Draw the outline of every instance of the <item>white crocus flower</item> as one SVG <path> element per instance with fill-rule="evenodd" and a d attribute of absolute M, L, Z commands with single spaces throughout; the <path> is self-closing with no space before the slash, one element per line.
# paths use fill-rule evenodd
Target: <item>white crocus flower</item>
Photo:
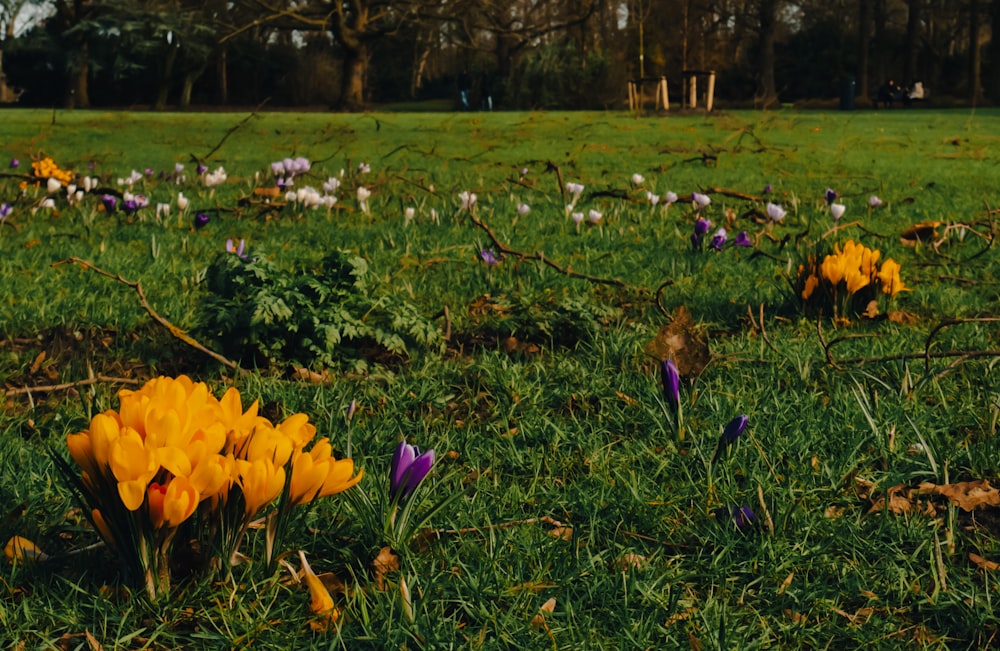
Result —
<path fill-rule="evenodd" d="M 846 210 L 846 205 L 833 203 L 830 206 L 831 213 L 833 217 L 834 221 L 838 221 L 842 217 Z"/>

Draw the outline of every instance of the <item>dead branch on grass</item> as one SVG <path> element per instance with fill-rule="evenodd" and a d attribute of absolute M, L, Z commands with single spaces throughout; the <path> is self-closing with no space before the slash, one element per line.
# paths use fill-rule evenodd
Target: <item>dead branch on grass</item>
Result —
<path fill-rule="evenodd" d="M 166 329 L 172 336 L 193 348 L 205 354 L 229 368 L 245 373 L 236 363 L 202 345 L 179 328 L 160 315 L 149 305 L 140 282 L 127 280 L 118 274 L 113 274 L 96 266 L 90 262 L 74 256 L 51 264 L 52 267 L 67 264 L 78 264 L 86 270 L 91 270 L 101 275 L 119 282 L 135 290 L 139 298 L 141 307 L 158 323 Z"/>
<path fill-rule="evenodd" d="M 472 222 L 486 233 L 498 253 L 516 258 L 520 261 L 529 260 L 536 260 L 567 276 L 586 280 L 595 284 L 604 284 L 622 287 L 627 287 L 626 283 L 619 279 L 610 279 L 577 272 L 565 267 L 546 257 L 543 252 L 528 253 L 514 249 L 501 242 L 489 226 L 470 211 L 469 216 Z"/>
<path fill-rule="evenodd" d="M 72 389 L 102 383 L 114 383 L 136 385 L 142 384 L 142 381 L 134 378 L 126 378 L 100 375 L 94 377 L 77 381 L 51 385 L 45 385 L 7 389 L 4 395 L 8 397 L 18 395 L 54 392 Z"/>

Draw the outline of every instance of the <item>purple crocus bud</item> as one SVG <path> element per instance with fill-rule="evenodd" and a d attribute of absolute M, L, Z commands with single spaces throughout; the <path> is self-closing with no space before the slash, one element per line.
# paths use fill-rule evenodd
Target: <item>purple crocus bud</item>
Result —
<path fill-rule="evenodd" d="M 138 202 L 134 199 L 128 199 L 123 201 L 122 208 L 125 213 L 130 215 L 135 213 L 139 208 Z"/>
<path fill-rule="evenodd" d="M 762 192 L 762 194 L 766 195 L 771 193 L 773 191 L 773 187 L 771 184 L 767 184 L 764 188 Z"/>
<path fill-rule="evenodd" d="M 12 158 L 9 164 L 10 169 L 18 168 L 20 164 L 20 161 L 16 158 Z"/>
<path fill-rule="evenodd" d="M 101 201 L 104 207 L 106 212 L 110 214 L 114 213 L 117 206 L 117 198 L 112 195 L 105 194 L 101 197 Z"/>
<path fill-rule="evenodd" d="M 7 203 L 2 203 L 4 204 L 0 204 L 0 222 L 4 221 L 11 213 L 13 208 L 11 204 Z"/>
<path fill-rule="evenodd" d="M 747 415 L 741 414 L 730 421 L 726 426 L 722 435 L 722 440 L 727 444 L 733 443 L 746 429 L 749 420 Z"/>
<path fill-rule="evenodd" d="M 485 263 L 490 267 L 494 266 L 499 263 L 501 259 L 497 256 L 493 250 L 489 249 L 484 249 L 480 251 L 480 256 Z"/>
<path fill-rule="evenodd" d="M 196 229 L 200 229 L 206 225 L 210 222 L 210 217 L 207 213 L 198 212 L 194 217 L 193 224 Z"/>
<path fill-rule="evenodd" d="M 145 175 L 149 177 L 153 176 L 155 173 L 153 169 L 148 167 L 144 169 L 144 171 Z"/>
<path fill-rule="evenodd" d="M 828 204 L 832 204 L 836 200 L 838 196 L 837 192 L 830 188 L 825 189 L 825 198 Z"/>
<path fill-rule="evenodd" d="M 663 388 L 664 397 L 672 409 L 676 411 L 680 401 L 679 391 L 680 387 L 680 377 L 678 369 L 673 360 L 669 358 L 661 362 L 661 380 Z"/>
<path fill-rule="evenodd" d="M 204 174 L 207 170 L 208 169 L 206 165 L 202 164 L 198 164 L 197 169 L 196 167 L 197 173 L 198 174 Z"/>
<path fill-rule="evenodd" d="M 348 407 L 346 418 L 347 422 L 350 423 L 355 415 L 357 408 L 357 402 L 353 398 Z"/>
<path fill-rule="evenodd" d="M 748 234 L 747 231 L 743 230 L 736 237 L 733 242 L 733 246 L 744 247 L 752 247 L 753 243 Z"/>
<path fill-rule="evenodd" d="M 429 472 L 434 462 L 434 450 L 428 450 L 421 454 L 418 448 L 402 441 L 393 455 L 390 470 L 390 499 L 395 502 L 404 498 L 411 494 Z"/>
<path fill-rule="evenodd" d="M 694 225 L 694 233 L 700 237 L 706 234 L 712 226 L 712 222 L 708 219 L 703 217 L 698 217 Z"/>
<path fill-rule="evenodd" d="M 871 195 L 869 199 L 869 204 L 871 208 L 877 208 L 883 205 L 883 201 L 879 197 L 875 195 Z"/>
<path fill-rule="evenodd" d="M 735 525 L 737 529 L 745 529 L 753 525 L 756 519 L 754 512 L 747 506 L 733 506 L 728 508 L 724 507 L 715 510 L 716 518 L 721 521 L 726 520 L 730 521 Z"/>
<path fill-rule="evenodd" d="M 715 233 L 712 238 L 709 245 L 711 248 L 717 251 L 721 251 L 723 247 L 727 242 L 728 236 L 726 229 L 720 227 Z"/>

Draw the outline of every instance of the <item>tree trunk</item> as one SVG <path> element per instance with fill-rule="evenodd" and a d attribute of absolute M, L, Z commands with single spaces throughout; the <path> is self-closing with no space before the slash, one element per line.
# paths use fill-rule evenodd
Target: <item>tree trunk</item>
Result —
<path fill-rule="evenodd" d="M 913 83 L 917 76 L 917 60 L 919 41 L 919 36 L 921 0 L 908 0 L 908 15 L 904 57 L 903 77 L 900 81 L 901 85 L 907 86 Z"/>
<path fill-rule="evenodd" d="M 759 28 L 759 67 L 758 71 L 759 77 L 758 99 L 764 108 L 778 101 L 775 82 L 775 44 L 777 24 L 777 0 L 760 0 L 758 20 Z"/>
<path fill-rule="evenodd" d="M 857 87 L 860 98 L 864 101 L 869 97 L 869 87 L 870 83 L 868 71 L 869 65 L 869 55 L 871 20 L 871 0 L 859 0 L 858 7 L 858 52 L 857 75 Z"/>
<path fill-rule="evenodd" d="M 990 48 L 991 72 L 989 80 L 989 92 L 994 105 L 1000 105 L 1000 0 L 992 0 L 991 5 L 991 31 Z"/>
<path fill-rule="evenodd" d="M 163 63 L 157 96 L 153 108 L 154 110 L 161 111 L 166 109 L 169 97 L 169 92 L 175 64 L 179 49 L 179 41 L 175 39 L 173 43 L 169 44 L 169 48 Z"/>
<path fill-rule="evenodd" d="M 89 46 L 87 41 L 83 41 L 80 45 L 77 54 L 75 68 L 71 74 L 66 100 L 66 109 L 86 109 L 90 107 L 88 84 L 89 68 Z"/>
<path fill-rule="evenodd" d="M 886 29 L 887 17 L 886 0 L 874 0 L 874 15 L 875 29 L 874 33 L 875 41 L 875 67 L 876 83 L 880 85 L 886 82 L 888 79 L 886 60 L 886 52 L 887 48 L 886 37 Z"/>
<path fill-rule="evenodd" d="M 970 0 L 969 9 L 969 99 L 974 105 L 982 99 L 981 70 L 981 32 L 979 26 L 979 5 L 978 0 Z"/>
<path fill-rule="evenodd" d="M 351 111 L 358 111 L 363 109 L 365 105 L 364 94 L 364 83 L 367 60 L 367 52 L 363 43 L 359 43 L 357 48 L 345 49 L 345 53 L 342 68 L 342 75 L 341 96 L 338 104 L 342 110 Z"/>
<path fill-rule="evenodd" d="M 216 73 L 216 96 L 217 102 L 221 105 L 226 105 L 228 102 L 227 47 L 222 47 L 218 54 Z"/>

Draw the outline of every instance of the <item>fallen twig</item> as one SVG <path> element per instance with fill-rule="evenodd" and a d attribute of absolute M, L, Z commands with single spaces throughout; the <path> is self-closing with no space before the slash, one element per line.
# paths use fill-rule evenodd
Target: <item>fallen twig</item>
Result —
<path fill-rule="evenodd" d="M 74 256 L 51 264 L 53 267 L 64 264 L 78 264 L 84 268 L 91 270 L 99 274 L 117 281 L 134 289 L 139 297 L 141 306 L 154 320 L 169 331 L 172 336 L 186 344 L 196 349 L 229 368 L 245 373 L 236 363 L 202 345 L 179 328 L 161 316 L 149 305 L 139 281 L 130 281 L 117 274 L 113 274 L 98 267 L 86 260 Z"/>
<path fill-rule="evenodd" d="M 5 390 L 5 396 L 10 396 L 37 393 L 43 393 L 61 391 L 105 382 L 110 383 L 120 383 L 138 385 L 143 381 L 133 378 L 126 378 L 98 375 L 98 376 L 77 381 L 51 385 L 44 385 L 28 387 L 22 387 Z"/>
<path fill-rule="evenodd" d="M 949 326 L 967 323 L 992 322 L 1000 321 L 1000 317 L 994 317 L 976 317 L 952 319 L 945 319 L 934 327 L 929 333 L 925 343 L 924 355 L 925 361 L 925 373 L 929 373 L 931 354 L 930 350 L 932 342 L 937 333 Z"/>
<path fill-rule="evenodd" d="M 206 161 L 212 157 L 212 155 L 218 151 L 229 137 L 252 119 L 256 117 L 261 108 L 270 101 L 269 97 L 258 104 L 251 113 L 227 131 L 213 149 L 200 160 L 192 154 L 190 158 L 200 163 Z"/>
<path fill-rule="evenodd" d="M 489 226 L 478 218 L 470 211 L 469 216 L 473 223 L 485 232 L 496 249 L 498 253 L 515 257 L 518 261 L 529 260 L 536 260 L 567 276 L 583 279 L 596 284 L 604 284 L 625 287 L 626 283 L 619 279 L 609 279 L 576 272 L 562 266 L 545 256 L 543 252 L 527 253 L 513 249 L 501 242 Z"/>

